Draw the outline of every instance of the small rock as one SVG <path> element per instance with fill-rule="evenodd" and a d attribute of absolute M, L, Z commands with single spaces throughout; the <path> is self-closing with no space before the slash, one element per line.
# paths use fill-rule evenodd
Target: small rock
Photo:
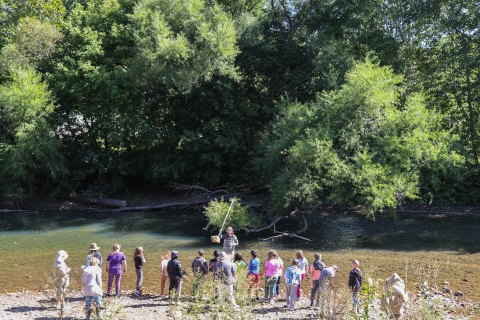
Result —
<path fill-rule="evenodd" d="M 448 293 L 451 292 L 450 288 L 446 287 L 444 287 L 443 290 L 444 293 Z"/>
<path fill-rule="evenodd" d="M 456 296 L 463 296 L 463 292 L 459 291 L 457 291 L 453 294 Z"/>
<path fill-rule="evenodd" d="M 467 282 L 470 281 L 466 278 L 464 278 L 463 281 Z"/>
<path fill-rule="evenodd" d="M 444 285 L 449 286 L 450 284 L 448 281 L 444 281 L 443 283 Z"/>

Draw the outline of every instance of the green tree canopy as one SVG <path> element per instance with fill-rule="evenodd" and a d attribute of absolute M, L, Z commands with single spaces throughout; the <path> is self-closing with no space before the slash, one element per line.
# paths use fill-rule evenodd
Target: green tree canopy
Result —
<path fill-rule="evenodd" d="M 456 170 L 463 164 L 463 158 L 451 150 L 455 141 L 448 132 L 442 129 L 442 116 L 426 108 L 421 94 L 405 95 L 400 86 L 403 77 L 394 74 L 389 67 L 382 67 L 368 60 L 364 63 L 358 64 L 348 74 L 346 84 L 338 90 L 323 94 L 314 103 L 307 105 L 285 102 L 281 116 L 275 123 L 272 136 L 267 137 L 263 149 L 265 156 L 257 161 L 266 168 L 281 167 L 278 171 L 270 172 L 272 193 L 276 211 L 294 204 L 322 202 L 352 206 L 365 205 L 368 213 L 372 218 L 374 211 L 397 207 L 406 199 L 418 198 L 423 174 L 434 172 L 437 177 Z"/>
<path fill-rule="evenodd" d="M 59 144 L 55 136 L 54 128 L 49 124 L 48 120 L 54 109 L 51 99 L 51 95 L 47 87 L 41 80 L 41 76 L 32 68 L 12 67 L 10 71 L 10 80 L 0 86 L 0 181 L 1 179 L 0 190 L 6 192 L 22 193 L 33 187 L 41 181 L 46 184 L 46 179 L 53 180 L 58 180 L 65 171 L 62 156 L 59 149 Z"/>

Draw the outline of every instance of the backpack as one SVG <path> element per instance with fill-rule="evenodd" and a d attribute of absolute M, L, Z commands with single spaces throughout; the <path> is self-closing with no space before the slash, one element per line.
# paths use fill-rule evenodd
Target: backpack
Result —
<path fill-rule="evenodd" d="M 288 273 L 287 271 L 286 283 L 289 284 L 295 285 L 296 283 L 298 286 L 299 282 L 298 275 L 297 271 L 295 267 L 292 266 L 287 268 Z"/>

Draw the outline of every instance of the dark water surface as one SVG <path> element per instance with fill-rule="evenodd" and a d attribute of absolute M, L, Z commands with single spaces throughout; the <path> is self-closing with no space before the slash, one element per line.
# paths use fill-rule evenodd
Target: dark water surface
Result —
<path fill-rule="evenodd" d="M 45 288 L 57 251 L 63 249 L 71 255 L 66 262 L 72 269 L 73 276 L 79 277 L 91 242 L 96 242 L 106 257 L 114 242 L 120 243 L 130 265 L 125 287 L 133 286 L 134 279 L 132 256 L 136 246 L 144 246 L 147 261 L 145 283 L 154 291 L 159 277 L 158 266 L 162 254 L 167 250 L 179 250 L 181 259 L 191 261 L 199 248 L 206 249 L 209 259 L 214 249 L 219 249 L 220 245 L 210 242 L 210 236 L 216 234 L 213 230 L 209 232 L 202 231 L 207 222 L 201 213 L 192 211 L 165 211 L 110 213 L 56 211 L 50 212 L 7 214 L 0 214 L 0 288 L 5 291 Z M 401 272 L 401 261 L 408 259 L 450 255 L 449 259 L 471 271 L 478 258 L 476 254 L 480 251 L 480 217 L 470 216 L 400 215 L 396 221 L 386 217 L 377 217 L 377 221 L 369 221 L 360 215 L 313 213 L 307 215 L 309 227 L 304 236 L 310 238 L 312 242 L 293 239 L 282 239 L 259 242 L 258 237 L 264 238 L 274 235 L 269 230 L 260 234 L 251 233 L 247 236 L 241 232 L 237 232 L 240 242 L 239 250 L 246 254 L 254 248 L 260 251 L 262 259 L 267 251 L 272 248 L 277 249 L 284 258 L 291 259 L 294 250 L 303 249 L 310 255 L 317 251 L 324 253 L 326 264 L 335 263 L 348 269 L 351 258 L 371 259 L 380 264 L 390 261 L 399 265 L 397 272 Z M 277 225 L 278 230 L 294 231 L 301 226 L 301 217 L 285 219 Z M 79 282 L 72 281 L 72 286 L 79 286 Z"/>

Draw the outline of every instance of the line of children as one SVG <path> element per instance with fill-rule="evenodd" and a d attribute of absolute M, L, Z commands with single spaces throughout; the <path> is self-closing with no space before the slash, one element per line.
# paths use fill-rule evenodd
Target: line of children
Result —
<path fill-rule="evenodd" d="M 279 284 L 281 277 L 285 279 L 287 308 L 294 310 L 295 301 L 301 298 L 301 284 L 303 279 L 310 274 L 311 280 L 310 307 L 317 307 L 319 300 L 320 292 L 331 287 L 325 288 L 323 283 L 330 283 L 338 270 L 336 264 L 329 268 L 323 264 L 321 253 L 315 253 L 314 261 L 308 271 L 308 261 L 301 250 L 295 252 L 295 257 L 282 277 L 283 261 L 275 250 L 270 250 L 267 255 L 267 259 L 264 265 L 263 273 L 265 277 L 265 302 L 273 302 L 280 294 Z M 194 296 L 198 291 L 199 287 L 205 283 L 208 272 L 212 272 L 214 279 L 221 279 L 226 286 L 228 299 L 232 304 L 236 305 L 234 297 L 230 292 L 230 286 L 236 283 L 236 268 L 245 268 L 247 272 L 247 280 L 249 284 L 249 294 L 254 288 L 256 298 L 258 299 L 260 271 L 260 261 L 256 250 L 250 251 L 250 258 L 247 263 L 244 262 L 242 253 L 236 253 L 232 264 L 230 256 L 224 252 L 214 251 L 214 257 L 208 264 L 204 257 L 204 250 L 199 250 L 198 255 L 192 263 L 192 269 L 195 276 L 194 287 Z M 101 318 L 101 301 L 102 295 L 101 272 L 102 256 L 96 244 L 92 242 L 82 278 L 86 303 L 85 307 L 88 320 L 91 313 L 90 304 L 94 302 L 98 318 Z M 174 288 L 176 291 L 176 302 L 180 299 L 183 277 L 182 265 L 178 259 L 179 254 L 176 250 L 171 253 L 169 251 L 162 256 L 161 269 L 162 276 L 160 298 L 164 298 L 166 279 L 169 278 L 169 297 Z M 121 273 L 126 271 L 126 263 L 124 254 L 120 250 L 120 244 L 114 244 L 113 251 L 108 254 L 106 269 L 109 274 L 107 296 L 110 292 L 114 277 L 116 278 L 116 293 L 119 297 Z M 64 250 L 58 252 L 55 264 L 55 284 L 57 288 L 57 309 L 65 308 L 64 303 L 64 291 L 69 284 L 69 269 L 64 262 L 68 255 Z M 350 272 L 348 286 L 351 292 L 355 312 L 359 311 L 357 294 L 362 285 L 362 278 L 358 260 L 353 260 L 352 265 L 353 270 Z M 142 292 L 141 287 L 143 280 L 143 265 L 146 261 L 142 247 L 137 247 L 133 256 L 137 278 L 135 295 L 141 296 Z"/>

